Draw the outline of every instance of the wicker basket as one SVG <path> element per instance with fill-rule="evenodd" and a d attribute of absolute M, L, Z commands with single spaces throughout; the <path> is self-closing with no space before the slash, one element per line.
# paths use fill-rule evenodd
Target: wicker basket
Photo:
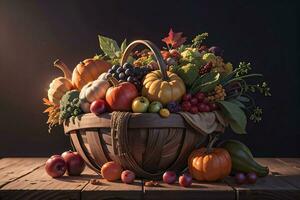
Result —
<path fill-rule="evenodd" d="M 129 169 L 135 172 L 137 176 L 144 178 L 149 178 L 153 179 L 161 177 L 165 170 L 173 170 L 179 172 L 186 168 L 188 156 L 195 147 L 204 143 L 207 135 L 199 133 L 189 126 L 180 114 L 172 114 L 167 118 L 161 118 L 157 113 L 131 113 L 127 123 L 118 129 L 126 129 L 126 135 L 115 135 L 115 129 L 119 122 L 117 121 L 112 121 L 113 113 L 107 113 L 99 116 L 92 114 L 85 114 L 76 118 L 74 122 L 72 120 L 65 122 L 64 127 L 65 133 L 69 135 L 73 145 L 83 158 L 88 166 L 99 174 L 101 167 L 105 162 L 113 160 L 121 163 L 124 168 Z M 166 73 L 166 67 L 159 51 L 152 42 L 142 40 L 138 40 L 131 43 L 125 51 L 121 64 L 126 61 L 131 51 L 139 44 L 143 44 L 149 48 L 154 54 L 162 73 Z M 121 139 L 123 143 L 120 143 Z"/>

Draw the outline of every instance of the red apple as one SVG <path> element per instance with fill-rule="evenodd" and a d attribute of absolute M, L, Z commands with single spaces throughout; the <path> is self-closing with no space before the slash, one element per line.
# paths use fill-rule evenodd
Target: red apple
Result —
<path fill-rule="evenodd" d="M 133 183 L 135 179 L 135 173 L 129 170 L 126 170 L 121 173 L 121 178 L 122 182 L 126 183 L 127 184 Z"/>
<path fill-rule="evenodd" d="M 96 100 L 91 103 L 90 107 L 90 111 L 95 114 L 98 115 L 103 113 L 106 112 L 106 102 L 104 100 L 100 99 L 98 100 Z"/>
<path fill-rule="evenodd" d="M 134 99 L 138 96 L 138 92 L 134 84 L 127 82 L 118 83 L 116 79 L 111 78 L 111 80 L 114 86 L 109 88 L 106 93 L 106 101 L 108 105 L 112 111 L 130 111 L 132 107 L 132 103 Z"/>
<path fill-rule="evenodd" d="M 60 155 L 53 155 L 47 160 L 45 165 L 45 169 L 48 175 L 54 178 L 57 178 L 63 176 L 67 168 L 66 162 L 64 160 Z"/>
<path fill-rule="evenodd" d="M 184 187 L 188 187 L 191 186 L 192 182 L 192 177 L 188 174 L 184 174 L 180 176 L 179 179 L 179 184 Z"/>
<path fill-rule="evenodd" d="M 175 183 L 175 182 L 177 178 L 177 176 L 175 172 L 171 171 L 166 171 L 163 175 L 163 181 L 168 184 L 172 184 Z"/>
<path fill-rule="evenodd" d="M 70 150 L 65 152 L 61 155 L 65 161 L 67 166 L 67 174 L 71 176 L 76 176 L 80 175 L 83 171 L 85 167 L 85 165 L 84 161 L 81 156 L 77 152 L 73 152 Z"/>
<path fill-rule="evenodd" d="M 121 166 L 121 165 L 114 161 L 111 161 L 104 164 L 101 169 L 101 174 L 103 178 L 109 181 L 113 181 L 117 180 L 121 178 L 121 174 L 123 170 Z"/>

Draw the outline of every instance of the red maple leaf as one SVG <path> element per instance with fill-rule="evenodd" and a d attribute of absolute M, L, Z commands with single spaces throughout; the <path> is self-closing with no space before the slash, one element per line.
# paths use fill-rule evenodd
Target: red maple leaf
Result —
<path fill-rule="evenodd" d="M 182 37 L 183 32 L 174 33 L 172 29 L 170 29 L 168 36 L 161 40 L 166 43 L 169 48 L 170 46 L 174 48 L 176 48 L 183 44 L 186 40 L 186 37 Z"/>

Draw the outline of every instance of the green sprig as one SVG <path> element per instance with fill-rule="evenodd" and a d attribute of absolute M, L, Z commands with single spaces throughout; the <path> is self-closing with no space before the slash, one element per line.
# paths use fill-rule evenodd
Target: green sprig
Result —
<path fill-rule="evenodd" d="M 265 82 L 260 83 L 262 84 L 251 85 L 247 85 L 247 88 L 246 86 L 245 91 L 249 91 L 253 93 L 257 91 L 264 95 L 265 96 L 271 96 L 270 87 L 267 86 L 269 85 Z"/>
<path fill-rule="evenodd" d="M 240 61 L 239 65 L 235 71 L 235 77 L 239 77 L 242 76 L 247 75 L 252 68 L 251 67 L 251 63 L 241 62 Z"/>
<path fill-rule="evenodd" d="M 250 120 L 251 120 L 256 123 L 261 121 L 262 119 L 263 109 L 257 106 L 253 109 L 251 116 L 250 114 Z"/>
<path fill-rule="evenodd" d="M 208 37 L 208 33 L 204 32 L 206 33 L 202 33 L 198 35 L 192 40 L 193 44 L 192 43 L 191 47 L 200 47 L 203 41 Z"/>

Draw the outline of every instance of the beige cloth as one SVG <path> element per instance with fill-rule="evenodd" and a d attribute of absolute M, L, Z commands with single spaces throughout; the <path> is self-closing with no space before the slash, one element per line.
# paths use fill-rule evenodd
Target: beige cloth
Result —
<path fill-rule="evenodd" d="M 177 113 L 180 114 L 184 119 L 192 128 L 198 132 L 204 133 L 205 134 L 209 134 L 215 132 L 224 132 L 225 128 L 227 125 L 227 123 L 220 113 L 216 111 L 213 112 L 203 113 L 192 114 L 187 112 L 181 112 Z"/>

